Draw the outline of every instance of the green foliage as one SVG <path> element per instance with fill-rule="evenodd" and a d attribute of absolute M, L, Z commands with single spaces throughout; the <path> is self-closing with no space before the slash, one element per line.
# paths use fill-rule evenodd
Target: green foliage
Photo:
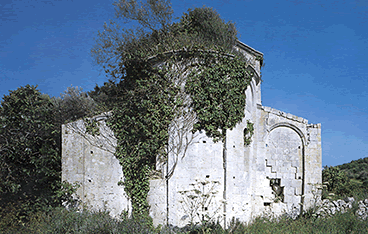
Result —
<path fill-rule="evenodd" d="M 359 183 L 360 182 L 361 182 L 361 186 L 368 189 L 368 157 L 364 158 L 363 158 L 356 160 L 354 160 L 349 163 L 337 166 L 340 170 L 344 171 L 350 179 L 353 179 Z"/>
<path fill-rule="evenodd" d="M 149 222 L 142 220 L 138 220 L 130 219 L 122 215 L 121 220 L 115 219 L 110 216 L 108 212 L 91 212 L 87 211 L 79 212 L 75 210 L 67 210 L 61 207 L 59 208 L 54 208 L 48 212 L 39 212 L 31 216 L 30 222 L 23 226 L 19 226 L 16 233 L 72 233 L 76 234 L 115 233 L 158 233 L 154 228 L 150 227 Z"/>
<path fill-rule="evenodd" d="M 104 24 L 104 30 L 99 32 L 94 46 L 91 51 L 92 55 L 96 64 L 101 65 L 105 72 L 115 78 L 119 78 L 123 77 L 123 73 L 120 69 L 122 64 L 134 57 L 142 57 L 149 56 L 150 51 L 153 50 L 152 55 L 156 55 L 155 48 L 161 47 L 159 42 L 164 42 L 166 37 L 162 36 L 168 32 L 167 28 L 171 23 L 173 13 L 170 1 L 161 0 L 151 1 L 121 0 L 114 2 L 116 14 L 115 12 L 116 21 L 110 20 L 110 22 Z M 126 24 L 130 23 L 131 27 L 128 26 L 122 27 L 121 24 Z"/>
<path fill-rule="evenodd" d="M 179 22 L 172 22 L 172 10 L 170 1 L 137 1 L 120 0 L 115 4 L 116 18 L 124 24 L 130 22 L 131 27 L 122 27 L 119 22 L 113 21 L 104 25 L 104 32 L 99 32 L 95 45 L 91 51 L 95 62 L 102 67 L 107 74 L 111 75 L 113 82 L 123 78 L 130 60 L 146 58 L 153 56 L 163 55 L 168 52 L 179 51 L 207 50 L 224 51 L 234 53 L 233 48 L 237 39 L 237 32 L 233 23 L 229 22 L 224 22 L 216 11 L 207 7 L 191 9 L 181 17 Z"/>
<path fill-rule="evenodd" d="M 237 39 L 237 31 L 234 24 L 230 22 L 224 22 L 221 18 L 219 14 L 211 8 L 203 7 L 201 8 L 189 9 L 187 14 L 185 12 L 179 24 L 182 28 L 181 31 L 187 32 L 188 35 L 194 40 L 197 45 L 201 45 L 208 49 L 210 48 L 216 51 L 219 50 L 232 51 Z M 196 44 L 193 43 L 192 46 Z"/>
<path fill-rule="evenodd" d="M 121 83 L 117 82 L 113 80 L 110 79 L 106 82 L 104 82 L 104 85 L 100 87 L 101 86 L 96 85 L 94 89 L 94 90 L 88 92 L 88 94 L 96 103 L 99 107 L 99 108 L 102 112 L 106 112 L 112 110 L 115 104 L 120 100 L 119 98 L 123 92 L 123 88 L 121 87 Z"/>
<path fill-rule="evenodd" d="M 123 184 L 126 192 L 131 200 L 133 208 L 133 216 L 147 216 L 149 212 L 147 197 L 149 189 L 149 172 L 154 169 L 157 155 L 167 159 L 170 123 L 175 119 L 183 115 L 183 110 L 195 112 L 198 121 L 195 125 L 193 131 L 202 130 L 217 140 L 225 138 L 227 129 L 231 129 L 244 118 L 245 92 L 252 76 L 247 69 L 248 65 L 244 58 L 234 51 L 237 35 L 234 24 L 224 22 L 216 11 L 205 7 L 187 11 L 179 22 L 171 23 L 172 10 L 169 1 L 151 1 L 143 2 L 120 0 L 115 4 L 117 18 L 127 21 L 135 21 L 134 28 L 128 29 L 120 29 L 118 23 L 112 22 L 105 26 L 105 31 L 99 34 L 96 46 L 92 50 L 96 63 L 102 65 L 105 71 L 111 78 L 104 86 L 95 88 L 90 94 L 101 105 L 113 109 L 113 115 L 108 122 L 119 142 L 115 154 L 123 168 L 124 178 Z M 185 82 L 179 79 L 185 75 Z M 191 104 L 187 101 L 190 96 Z"/>
<path fill-rule="evenodd" d="M 125 215 L 122 215 L 120 220 L 114 219 L 106 212 L 87 212 L 89 211 L 78 212 L 74 210 L 67 210 L 64 208 L 54 208 L 47 212 L 38 212 L 32 215 L 29 222 L 24 225 L 14 222 L 7 226 L 4 225 L 4 219 L 0 219 L 0 233 L 52 233 L 88 233 L 162 233 L 160 234 L 169 233 L 194 233 L 222 234 L 265 233 L 275 234 L 294 233 L 342 233 L 368 233 L 368 222 L 359 219 L 354 215 L 354 211 L 350 210 L 344 214 L 340 213 L 328 218 L 311 218 L 301 217 L 295 220 L 290 219 L 286 217 L 281 217 L 277 220 L 275 219 L 271 220 L 267 218 L 258 218 L 249 224 L 242 223 L 233 219 L 229 226 L 225 231 L 218 223 L 206 223 L 202 225 L 189 226 L 182 228 L 165 227 L 152 228 L 148 220 L 142 219 L 135 219 L 129 218 Z M 10 222 L 11 213 L 6 219 Z"/>
<path fill-rule="evenodd" d="M 187 92 L 191 95 L 192 101 L 191 106 L 196 114 L 198 121 L 193 128 L 193 132 L 204 130 L 208 136 L 212 137 L 216 140 L 225 139 L 227 129 L 231 129 L 244 118 L 244 110 L 246 97 L 245 92 L 251 80 L 251 76 L 247 68 L 248 64 L 244 60 L 227 56 L 222 54 L 212 53 L 204 53 L 203 58 L 198 67 L 189 76 L 185 87 Z"/>
<path fill-rule="evenodd" d="M 368 157 L 364 158 L 363 158 L 356 160 L 354 160 L 349 163 L 337 166 L 338 167 L 347 174 L 348 177 L 350 178 L 353 185 L 354 189 L 353 193 L 358 197 L 365 198 L 363 194 L 367 194 L 368 192 Z"/>
<path fill-rule="evenodd" d="M 254 124 L 252 123 L 248 120 L 247 121 L 247 127 L 245 132 L 244 133 L 244 144 L 245 146 L 249 146 L 252 140 L 252 137 L 254 133 Z"/>
<path fill-rule="evenodd" d="M 345 233 L 364 233 L 368 231 L 368 227 L 367 222 L 359 220 L 352 211 L 350 211 L 343 214 L 340 213 L 332 217 L 328 218 L 317 218 L 319 219 L 301 217 L 295 220 L 284 217 L 277 220 L 272 220 L 272 221 L 267 218 L 258 218 L 252 223 L 248 226 L 240 223 L 234 223 L 228 228 L 235 230 L 232 233 L 278 233 L 282 234 L 287 233 Z"/>
<path fill-rule="evenodd" d="M 113 117 L 109 120 L 109 124 L 118 140 L 118 147 L 115 154 L 123 168 L 125 180 L 124 182 L 125 190 L 131 199 L 134 215 L 148 214 L 147 194 L 149 190 L 149 182 L 148 175 L 150 170 L 154 168 L 156 160 L 156 156 L 164 149 L 168 141 L 168 134 L 167 130 L 174 115 L 173 110 L 176 103 L 175 97 L 177 89 L 167 77 L 168 72 L 162 72 L 162 69 L 155 68 L 146 63 L 138 63 L 130 69 L 125 78 L 122 82 L 126 88 L 126 92 L 122 94 L 120 101 L 113 111 Z"/>
<path fill-rule="evenodd" d="M 53 188 L 60 178 L 61 167 L 61 163 L 58 144 L 60 137 L 59 127 L 54 124 L 55 117 L 51 100 L 47 95 L 43 95 L 33 86 L 27 85 L 9 93 L 9 95 L 3 97 L 0 109 L 0 162 L 1 166 L 0 171 L 0 205 L 5 206 L 11 203 L 15 203 L 15 206 L 22 209 L 20 217 L 26 216 L 31 210 L 39 210 L 42 205 L 53 203 L 48 199 L 54 193 Z"/>
<path fill-rule="evenodd" d="M 86 118 L 84 118 L 83 121 L 86 128 L 86 133 L 87 133 L 93 136 L 96 136 L 100 135 L 99 127 L 99 123 L 96 121 L 92 119 Z"/>
<path fill-rule="evenodd" d="M 353 196 L 357 198 L 365 199 L 368 192 L 368 181 L 365 174 L 368 174 L 368 158 L 364 158 L 362 159 L 358 159 L 346 164 L 340 165 L 333 167 L 329 167 L 325 166 L 322 172 L 323 181 L 327 182 L 327 189 L 323 193 L 323 197 L 327 197 L 328 193 L 332 193 L 338 197 Z"/>
<path fill-rule="evenodd" d="M 61 181 L 61 143 L 60 134 L 61 124 L 67 121 L 74 120 L 83 116 L 95 106 L 92 99 L 90 99 L 78 89 L 70 88 L 59 98 L 51 98 L 47 95 L 40 93 L 35 86 L 26 85 L 15 90 L 4 96 L 0 108 L 0 219 L 12 226 L 12 223 L 24 223 L 32 213 L 65 203 L 71 202 L 71 195 L 75 190 L 75 186 Z"/>
<path fill-rule="evenodd" d="M 76 190 L 80 187 L 80 183 L 76 182 L 74 183 L 70 183 L 66 181 L 61 181 L 63 182 L 58 181 L 58 182 L 54 188 L 55 194 L 53 197 L 55 201 L 60 202 L 61 202 L 63 206 L 70 207 L 74 207 L 79 202 L 79 198 L 78 197 L 74 197 Z"/>
<path fill-rule="evenodd" d="M 336 167 L 329 167 L 325 166 L 322 172 L 322 176 L 323 182 L 326 186 L 327 188 L 327 192 L 332 193 L 336 195 L 344 195 L 350 193 L 347 189 L 350 181 L 346 174 L 338 168 Z"/>
<path fill-rule="evenodd" d="M 75 121 L 86 116 L 92 116 L 100 111 L 102 111 L 94 100 L 85 92 L 83 92 L 82 88 L 74 87 L 68 87 L 67 90 L 62 93 L 60 97 L 52 98 L 53 107 L 54 111 L 55 119 L 55 124 L 59 125 L 74 121 Z"/>

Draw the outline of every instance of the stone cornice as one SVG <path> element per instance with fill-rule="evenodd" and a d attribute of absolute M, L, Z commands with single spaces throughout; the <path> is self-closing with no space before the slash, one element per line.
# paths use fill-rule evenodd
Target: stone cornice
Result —
<path fill-rule="evenodd" d="M 251 54 L 257 57 L 261 57 L 263 60 L 263 53 L 260 52 L 256 50 L 242 42 L 238 40 L 237 39 L 237 43 L 236 46 L 250 54 Z"/>
<path fill-rule="evenodd" d="M 307 124 L 308 124 L 308 120 L 304 119 L 304 118 L 293 115 L 289 113 L 284 112 L 279 110 L 277 110 L 273 108 L 265 106 L 262 106 L 262 109 L 266 112 L 271 113 L 275 115 L 283 117 L 287 119 L 295 121 L 300 123 Z"/>

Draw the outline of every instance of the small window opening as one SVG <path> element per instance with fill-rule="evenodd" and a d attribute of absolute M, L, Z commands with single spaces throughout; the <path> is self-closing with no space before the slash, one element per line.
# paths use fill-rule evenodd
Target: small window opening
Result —
<path fill-rule="evenodd" d="M 91 154 L 93 154 L 93 151 L 90 151 Z"/>
<path fill-rule="evenodd" d="M 270 206 L 271 204 L 271 202 L 264 202 L 264 206 Z"/>
<path fill-rule="evenodd" d="M 273 192 L 275 195 L 275 202 L 282 201 L 280 202 L 284 202 L 284 187 L 281 186 L 281 179 L 279 178 L 274 178 L 270 179 L 270 187 L 272 188 Z"/>
<path fill-rule="evenodd" d="M 206 141 L 203 141 L 203 143 L 206 143 Z"/>
<path fill-rule="evenodd" d="M 211 175 L 206 175 L 206 178 L 209 178 L 210 176 Z"/>

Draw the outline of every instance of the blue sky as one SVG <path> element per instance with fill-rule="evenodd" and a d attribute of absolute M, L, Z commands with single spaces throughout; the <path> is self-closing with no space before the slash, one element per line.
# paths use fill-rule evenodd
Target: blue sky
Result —
<path fill-rule="evenodd" d="M 337 165 L 368 156 L 368 55 L 368 0 L 333 1 L 293 0 L 263 1 L 257 0 L 219 1 L 177 1 L 173 0 L 172 5 L 177 18 L 189 8 L 205 6 L 214 7 L 226 21 L 235 22 L 240 35 L 240 40 L 264 54 L 265 66 L 262 71 L 262 95 L 263 105 L 268 106 L 308 119 L 310 123 L 322 123 L 322 141 L 323 165 Z M 41 92 L 57 97 L 70 85 L 82 87 L 85 92 L 94 88 L 95 84 L 101 85 L 108 79 L 93 63 L 90 53 L 98 30 L 102 30 L 103 23 L 114 18 L 113 0 L 92 0 L 88 1 L 56 0 L 45 1 L 39 0 L 1 0 L 0 5 L 0 94 L 1 98 L 9 92 L 27 84 L 38 85 Z"/>

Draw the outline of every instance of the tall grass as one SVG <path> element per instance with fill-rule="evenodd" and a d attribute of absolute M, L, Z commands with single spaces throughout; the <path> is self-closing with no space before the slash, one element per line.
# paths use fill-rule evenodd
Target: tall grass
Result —
<path fill-rule="evenodd" d="M 278 218 L 278 221 L 265 218 L 258 218 L 248 225 L 235 221 L 234 220 L 225 231 L 219 224 L 213 223 L 208 223 L 198 226 L 190 226 L 183 228 L 162 227 L 156 228 L 150 226 L 148 220 L 135 220 L 124 216 L 119 219 L 111 218 L 107 212 L 91 212 L 89 211 L 79 212 L 71 210 L 69 211 L 64 208 L 55 208 L 48 212 L 39 212 L 32 215 L 27 223 L 13 223 L 0 220 L 0 233 L 18 233 L 33 234 L 42 233 L 63 234 L 68 233 L 79 234 L 99 233 L 103 234 L 112 233 L 175 233 L 190 233 L 188 234 L 205 233 L 223 234 L 238 233 L 259 233 L 265 234 L 270 233 L 274 234 L 303 233 L 368 233 L 368 220 L 363 221 L 357 218 L 354 214 L 356 207 L 343 214 L 339 213 L 330 218 L 317 218 L 313 216 L 307 216 L 301 217 L 295 220 L 285 217 Z"/>
<path fill-rule="evenodd" d="M 95 212 L 87 211 L 79 212 L 75 210 L 68 210 L 62 207 L 57 207 L 48 212 L 39 212 L 31 215 L 28 222 L 24 224 L 14 223 L 11 225 L 4 225 L 0 220 L 0 233 L 22 233 L 26 234 L 35 233 L 64 234 L 68 233 L 79 234 L 87 234 L 92 233 L 96 234 L 125 233 L 157 233 L 157 230 L 150 226 L 148 221 L 144 220 L 134 220 L 127 217 L 122 217 L 119 219 L 114 219 L 106 212 Z"/>

